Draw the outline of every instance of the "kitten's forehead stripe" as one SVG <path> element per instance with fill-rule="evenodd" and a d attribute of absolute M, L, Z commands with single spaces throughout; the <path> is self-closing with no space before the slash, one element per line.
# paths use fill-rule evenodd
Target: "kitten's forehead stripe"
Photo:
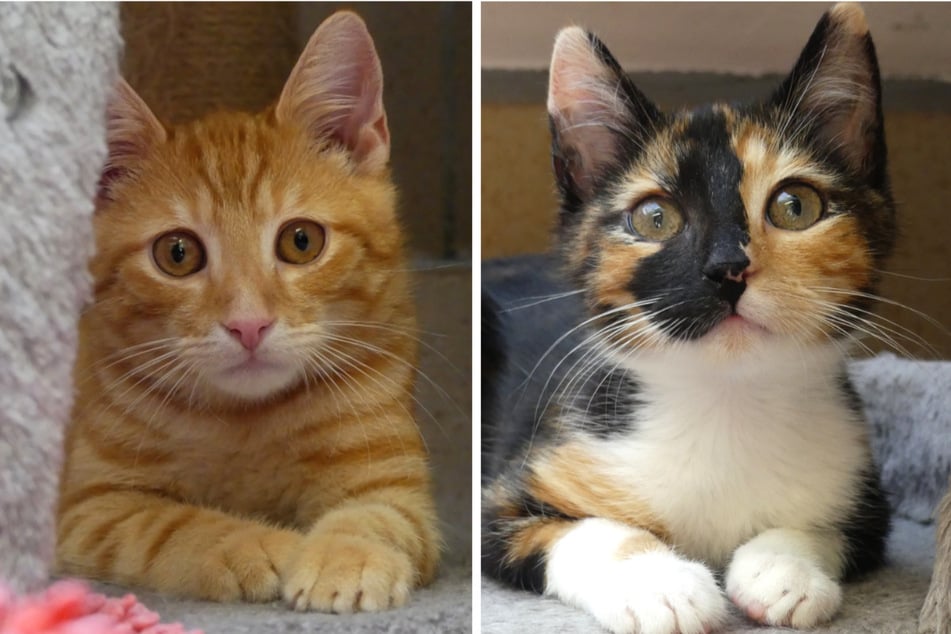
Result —
<path fill-rule="evenodd" d="M 678 163 L 678 186 L 685 203 L 699 212 L 702 217 L 710 219 L 709 225 L 726 226 L 734 228 L 729 239 L 744 243 L 748 242 L 746 215 L 738 189 L 743 168 L 733 149 L 726 114 L 712 109 L 696 111 L 691 117 L 684 131 Z"/>

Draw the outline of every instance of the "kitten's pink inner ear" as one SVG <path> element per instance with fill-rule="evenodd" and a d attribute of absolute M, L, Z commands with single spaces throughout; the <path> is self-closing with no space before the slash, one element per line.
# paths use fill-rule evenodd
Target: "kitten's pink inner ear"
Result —
<path fill-rule="evenodd" d="M 134 163 L 144 158 L 154 145 L 164 142 L 167 136 L 164 128 L 145 103 L 125 80 L 120 78 L 108 102 L 106 112 L 107 123 L 106 130 L 108 149 L 108 154 L 99 183 L 99 199 L 107 199 L 115 182 L 128 172 Z"/>
<path fill-rule="evenodd" d="M 594 51 L 587 34 L 580 27 L 570 27 L 558 32 L 549 73 L 549 90 L 547 106 L 558 138 L 558 142 L 574 181 L 583 191 L 587 191 L 600 168 L 612 160 L 617 149 L 617 139 L 614 132 L 626 115 L 622 100 L 617 95 L 617 80 Z"/>
<path fill-rule="evenodd" d="M 276 107 L 276 119 L 282 123 L 291 122 L 301 126 L 316 140 L 336 142 L 346 149 L 360 171 L 372 172 L 384 168 L 389 158 L 390 141 L 383 101 L 383 80 L 381 66 L 371 38 L 362 20 L 355 13 L 339 12 L 324 21 L 311 38 L 286 83 Z"/>

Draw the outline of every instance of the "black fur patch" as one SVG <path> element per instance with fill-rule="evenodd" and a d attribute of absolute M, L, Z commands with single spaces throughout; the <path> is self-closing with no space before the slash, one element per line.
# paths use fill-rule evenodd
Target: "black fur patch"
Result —
<path fill-rule="evenodd" d="M 862 474 L 854 510 L 841 522 L 840 529 L 846 542 L 844 575 L 847 580 L 858 578 L 880 567 L 885 561 L 886 541 L 891 529 L 891 509 L 881 485 L 879 473 L 873 465 Z M 847 376 L 843 374 L 840 378 L 840 387 L 850 408 L 860 420 L 864 418 L 862 402 Z"/>

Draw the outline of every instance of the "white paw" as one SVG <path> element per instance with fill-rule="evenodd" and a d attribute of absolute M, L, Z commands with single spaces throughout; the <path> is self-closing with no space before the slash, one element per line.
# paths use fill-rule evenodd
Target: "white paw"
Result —
<path fill-rule="evenodd" d="M 606 568 L 602 587 L 592 588 L 587 607 L 604 627 L 617 634 L 702 634 L 711 632 L 721 625 L 726 618 L 728 605 L 711 572 L 701 564 L 684 560 L 669 552 L 650 552 L 613 562 Z"/>
<path fill-rule="evenodd" d="M 842 594 L 839 584 L 822 571 L 818 565 L 805 556 L 765 552 L 748 546 L 740 547 L 736 553 L 727 573 L 726 590 L 732 601 L 753 620 L 764 624 L 802 628 L 810 628 L 828 621 L 834 616 L 841 604 Z"/>

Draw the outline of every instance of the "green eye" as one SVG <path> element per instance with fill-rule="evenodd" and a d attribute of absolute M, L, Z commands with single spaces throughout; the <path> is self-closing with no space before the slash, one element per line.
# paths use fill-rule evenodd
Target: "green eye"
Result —
<path fill-rule="evenodd" d="M 669 200 L 661 198 L 649 198 L 636 206 L 628 215 L 629 230 L 646 240 L 658 242 L 668 240 L 681 232 L 684 225 L 683 213 Z"/>
<path fill-rule="evenodd" d="M 315 259 L 323 249 L 325 241 L 325 231 L 321 226 L 314 222 L 307 220 L 294 220 L 283 226 L 279 232 L 276 247 L 276 253 L 281 260 L 293 264 L 305 264 Z"/>
<path fill-rule="evenodd" d="M 152 247 L 153 259 L 160 270 L 169 275 L 176 277 L 183 277 L 194 273 L 205 267 L 205 252 L 202 244 L 198 238 L 190 233 L 183 231 L 175 231 L 164 234 L 155 240 Z"/>
<path fill-rule="evenodd" d="M 776 191 L 770 200 L 767 210 L 768 219 L 775 226 L 781 229 L 797 231 L 805 230 L 813 225 L 820 219 L 824 207 L 822 199 L 816 190 L 809 186 L 802 184 L 788 184 Z"/>

